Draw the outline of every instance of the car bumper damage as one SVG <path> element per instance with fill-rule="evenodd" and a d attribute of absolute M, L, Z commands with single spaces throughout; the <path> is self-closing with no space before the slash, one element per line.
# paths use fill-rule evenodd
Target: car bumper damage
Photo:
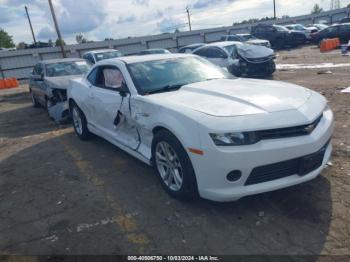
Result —
<path fill-rule="evenodd" d="M 59 123 L 62 122 L 67 121 L 69 118 L 69 109 L 67 99 L 67 93 L 66 89 L 57 89 L 51 88 L 48 92 L 48 98 L 47 108 L 49 115 L 54 121 Z"/>

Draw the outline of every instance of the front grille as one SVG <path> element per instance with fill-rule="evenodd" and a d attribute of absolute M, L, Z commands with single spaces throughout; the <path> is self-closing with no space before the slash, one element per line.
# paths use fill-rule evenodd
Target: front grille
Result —
<path fill-rule="evenodd" d="M 256 133 L 260 140 L 267 139 L 272 139 L 283 138 L 301 136 L 310 134 L 317 126 L 321 120 L 323 115 L 321 115 L 313 122 L 309 124 L 305 125 L 283 128 L 266 130 L 258 131 Z"/>
<path fill-rule="evenodd" d="M 328 143 L 318 151 L 312 154 L 293 159 L 271 164 L 258 167 L 254 168 L 245 183 L 245 185 L 251 185 L 270 181 L 286 177 L 297 174 L 301 176 L 309 173 L 315 170 L 321 166 Z"/>

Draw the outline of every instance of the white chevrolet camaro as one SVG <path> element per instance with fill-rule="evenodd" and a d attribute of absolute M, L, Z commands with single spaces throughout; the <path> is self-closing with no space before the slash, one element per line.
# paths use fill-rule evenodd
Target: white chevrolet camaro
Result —
<path fill-rule="evenodd" d="M 94 65 L 85 78 L 72 80 L 67 94 L 75 132 L 80 139 L 87 139 L 93 134 L 100 136 L 146 163 L 154 166 L 166 191 L 175 198 L 188 199 L 197 196 L 216 201 L 229 201 L 236 200 L 244 196 L 270 191 L 298 184 L 312 179 L 319 175 L 330 157 L 332 148 L 330 142 L 333 129 L 333 115 L 324 97 L 316 92 L 297 85 L 275 81 L 234 78 L 224 70 L 197 56 L 184 54 L 164 54 L 160 55 L 132 56 L 105 60 Z"/>

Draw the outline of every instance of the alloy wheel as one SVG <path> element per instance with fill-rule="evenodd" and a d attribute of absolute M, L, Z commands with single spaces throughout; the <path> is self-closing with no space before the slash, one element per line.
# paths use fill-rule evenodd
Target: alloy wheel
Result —
<path fill-rule="evenodd" d="M 178 191 L 181 189 L 183 182 L 183 169 L 180 162 L 179 158 L 174 149 L 165 141 L 161 141 L 156 145 L 155 154 L 155 160 L 158 171 L 160 174 L 163 181 L 167 187 L 174 191 Z"/>
<path fill-rule="evenodd" d="M 72 118 L 73 118 L 73 122 L 76 132 L 80 135 L 82 135 L 82 121 L 79 111 L 78 113 L 78 109 L 75 107 L 73 107 Z"/>

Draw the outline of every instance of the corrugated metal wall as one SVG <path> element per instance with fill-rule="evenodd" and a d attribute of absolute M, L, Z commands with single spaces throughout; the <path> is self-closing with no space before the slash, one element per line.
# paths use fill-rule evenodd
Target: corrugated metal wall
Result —
<path fill-rule="evenodd" d="M 190 32 L 183 32 L 171 34 L 165 34 L 149 36 L 97 42 L 75 45 L 69 45 L 65 47 L 68 57 L 81 57 L 85 51 L 104 48 L 116 48 L 126 55 L 138 53 L 139 51 L 150 48 L 166 48 L 172 51 L 176 51 L 181 47 L 189 44 L 201 42 L 209 43 L 210 42 L 218 41 L 223 34 L 230 34 L 248 32 L 253 24 L 246 24 L 235 26 L 198 30 Z M 62 58 L 59 47 L 31 49 L 3 52 L 0 52 L 0 69 L 4 77 L 15 77 L 18 79 L 27 79 L 32 70 L 32 68 L 38 61 L 47 59 Z M 344 17 L 349 16 L 350 10 L 346 8 L 339 9 L 325 12 L 315 15 L 307 15 L 267 22 L 280 24 L 297 23 L 306 24 L 317 23 L 322 20 L 330 23 L 334 23 Z"/>

